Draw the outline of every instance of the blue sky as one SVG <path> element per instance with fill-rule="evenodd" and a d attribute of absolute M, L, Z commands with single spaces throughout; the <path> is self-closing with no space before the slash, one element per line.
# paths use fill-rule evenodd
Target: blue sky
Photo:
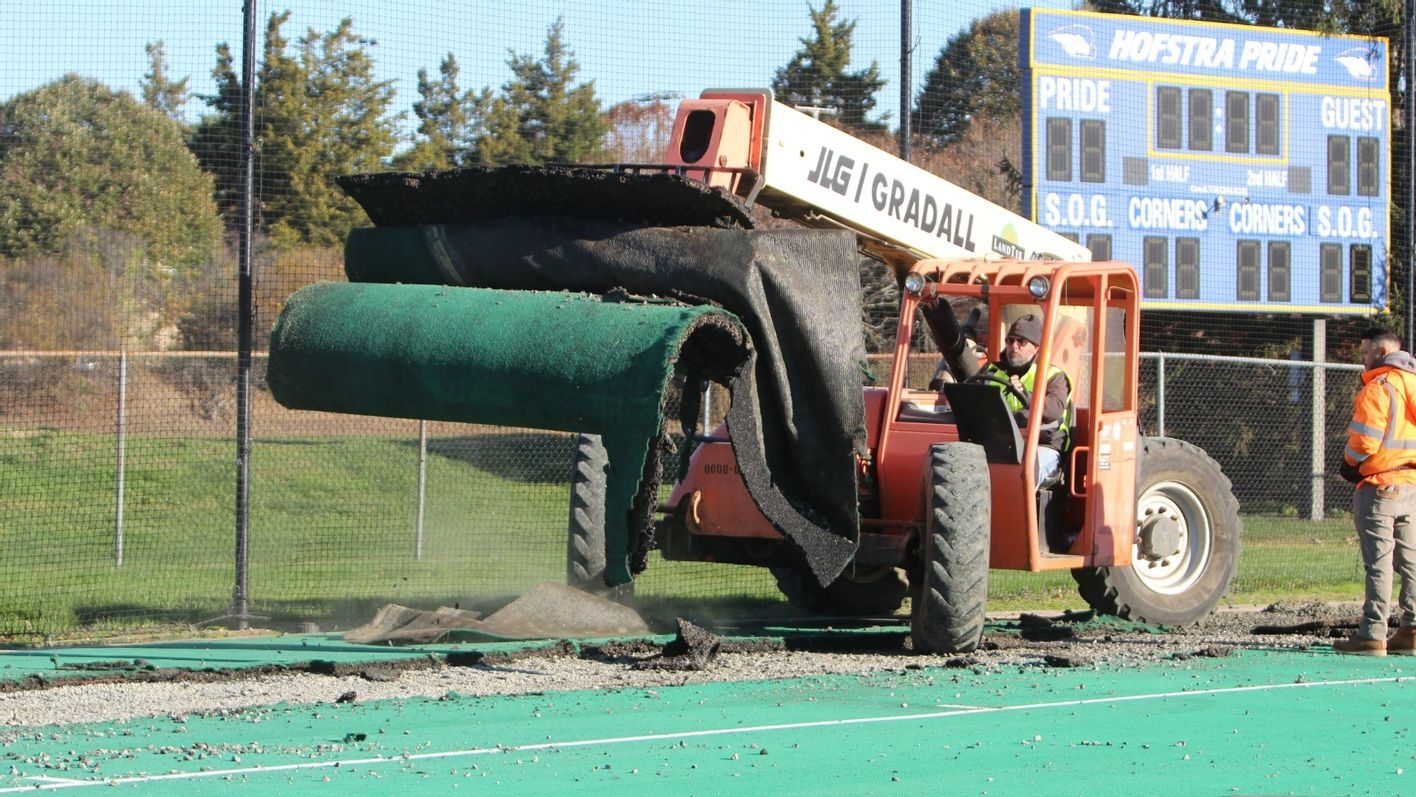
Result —
<path fill-rule="evenodd" d="M 605 104 L 651 92 L 670 91 L 693 97 L 703 88 L 763 86 L 799 47 L 798 39 L 810 34 L 807 0 L 626 0 L 590 2 L 566 0 L 402 0 L 395 2 L 309 0 L 258 2 L 261 30 L 269 13 L 290 8 L 295 12 L 283 31 L 293 41 L 309 28 L 330 31 L 344 15 L 354 18 L 355 32 L 378 41 L 372 49 L 381 78 L 397 81 L 399 109 L 408 109 L 416 97 L 416 71 L 423 66 L 433 73 L 448 51 L 457 55 L 463 87 L 499 86 L 509 77 L 505 64 L 509 51 L 539 56 L 548 27 L 559 17 L 565 22 L 565 39 L 581 66 L 581 80 L 592 79 Z M 216 43 L 226 40 L 240 59 L 242 0 L 152 0 L 124 3 L 113 0 L 54 0 L 44 3 L 0 2 L 0 99 L 32 89 L 71 71 L 135 92 L 147 68 L 144 44 L 163 39 L 172 77 L 189 76 L 193 93 L 210 93 Z M 857 20 L 853 56 L 856 69 L 876 59 L 889 82 L 877 96 L 878 108 L 898 115 L 899 3 L 895 0 L 837 0 L 844 18 Z M 945 41 L 975 18 L 1011 4 L 997 0 L 914 0 L 914 80 L 916 91 Z M 205 108 L 195 100 L 184 109 L 193 118 Z M 1073 4 L 1050 0 L 1037 6 L 1069 7 Z"/>

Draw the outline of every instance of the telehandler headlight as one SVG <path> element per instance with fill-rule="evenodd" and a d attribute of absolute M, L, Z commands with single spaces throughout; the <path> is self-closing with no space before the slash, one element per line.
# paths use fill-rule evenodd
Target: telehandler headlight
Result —
<path fill-rule="evenodd" d="M 1046 297 L 1051 287 L 1049 278 L 1042 276 L 1034 276 L 1028 282 L 1028 288 L 1029 292 L 1035 299 L 1040 300 Z"/>
<path fill-rule="evenodd" d="M 904 287 L 906 291 L 915 296 L 919 296 L 923 290 L 925 285 L 925 280 L 923 276 L 917 272 L 911 272 L 904 278 Z"/>

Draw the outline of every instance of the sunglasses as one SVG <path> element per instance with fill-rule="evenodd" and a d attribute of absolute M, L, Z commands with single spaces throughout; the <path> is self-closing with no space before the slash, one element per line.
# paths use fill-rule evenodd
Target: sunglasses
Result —
<path fill-rule="evenodd" d="M 1031 341 L 1021 337 L 1015 336 L 1007 336 L 1004 341 L 1006 345 L 1016 345 L 1031 344 Z"/>

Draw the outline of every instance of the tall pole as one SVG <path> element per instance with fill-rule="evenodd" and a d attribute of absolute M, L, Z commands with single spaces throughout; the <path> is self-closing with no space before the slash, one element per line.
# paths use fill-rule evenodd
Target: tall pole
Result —
<path fill-rule="evenodd" d="M 1323 520 L 1325 515 L 1326 435 L 1326 319 L 1317 318 L 1313 320 L 1313 347 L 1312 390 L 1310 410 L 1310 506 L 1308 516 L 1310 520 L 1317 521 Z"/>
<path fill-rule="evenodd" d="M 427 420 L 420 419 L 418 423 L 417 485 L 415 528 L 415 541 L 414 554 L 415 560 L 421 561 L 423 552 L 426 496 L 427 428 Z"/>
<path fill-rule="evenodd" d="M 1416 304 L 1416 241 L 1412 237 L 1416 232 L 1416 160 L 1416 112 L 1416 103 L 1413 98 L 1416 87 L 1416 64 L 1412 61 L 1416 53 L 1416 29 L 1412 19 L 1416 16 L 1416 0 L 1406 0 L 1404 18 L 1404 75 L 1403 98 L 1405 114 L 1406 171 L 1405 224 L 1407 265 L 1405 290 L 1406 308 L 1404 337 L 1409 347 L 1416 331 L 1416 324 L 1412 322 Z"/>
<path fill-rule="evenodd" d="M 235 562 L 236 571 L 232 609 L 239 630 L 249 628 L 249 532 L 248 522 L 251 439 L 251 416 L 250 399 L 254 310 L 253 295 L 254 171 L 255 116 L 254 95 L 256 37 L 256 0 L 245 0 L 243 5 L 242 142 L 240 153 L 242 180 L 241 226 L 238 238 L 239 277 L 238 286 L 237 430 L 236 539 Z"/>
<path fill-rule="evenodd" d="M 900 114 L 899 153 L 902 160 L 909 162 L 911 158 L 912 98 L 912 5 L 911 0 L 901 0 L 900 90 Z"/>
<path fill-rule="evenodd" d="M 116 467 L 114 565 L 120 568 L 123 564 L 124 544 L 125 472 L 126 450 L 126 408 L 127 386 L 127 361 L 126 342 L 120 349 L 118 368 L 118 384 L 116 430 Z"/>

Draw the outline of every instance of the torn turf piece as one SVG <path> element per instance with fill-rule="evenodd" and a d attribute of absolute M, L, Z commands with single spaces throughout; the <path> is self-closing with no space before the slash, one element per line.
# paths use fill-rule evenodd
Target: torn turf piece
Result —
<path fill-rule="evenodd" d="M 353 282 L 445 284 L 524 291 L 564 290 L 668 296 L 694 305 L 712 302 L 740 318 L 751 339 L 754 355 L 734 397 L 727 420 L 739 469 L 750 494 L 768 521 L 799 550 L 820 585 L 830 584 L 849 561 L 859 536 L 856 457 L 867 453 L 860 365 L 865 361 L 861 323 L 860 257 L 854 236 L 845 231 L 708 229 L 703 227 L 647 228 L 580 218 L 555 217 L 353 230 L 345 247 L 345 271 Z M 696 393 L 683 395 L 690 416 Z"/>
<path fill-rule="evenodd" d="M 711 307 L 658 303 L 614 302 L 588 295 L 433 286 L 324 283 L 305 287 L 289 299 L 273 331 L 268 381 L 275 400 L 289 408 L 393 417 L 477 423 L 601 434 L 610 464 L 606 487 L 606 576 L 613 585 L 632 580 L 628 558 L 631 534 L 648 534 L 657 495 L 659 441 L 665 433 L 664 403 L 676 365 L 681 359 L 699 369 L 701 376 L 727 382 L 752 354 L 744 331 L 734 315 Z"/>

